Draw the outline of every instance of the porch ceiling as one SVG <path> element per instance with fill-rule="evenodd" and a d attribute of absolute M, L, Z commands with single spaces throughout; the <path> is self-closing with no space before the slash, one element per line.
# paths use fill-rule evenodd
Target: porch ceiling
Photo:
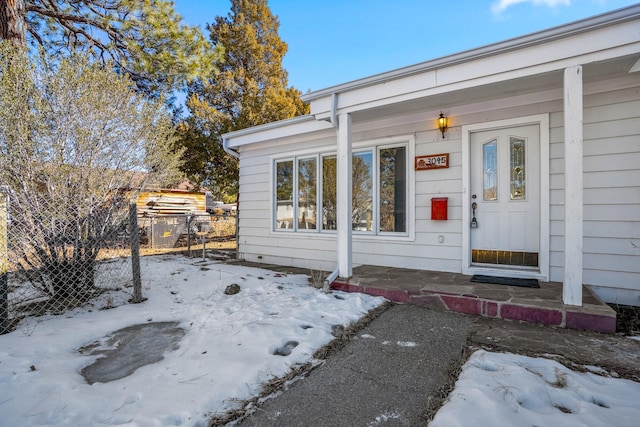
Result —
<path fill-rule="evenodd" d="M 503 81 L 429 96 L 367 109 L 352 112 L 351 115 L 354 122 L 365 122 L 391 116 L 415 113 L 422 111 L 439 110 L 446 110 L 458 106 L 490 101 L 512 96 L 522 95 L 554 89 L 562 89 L 563 81 L 563 70 L 557 70 L 552 72 Z M 627 77 L 631 68 L 640 58 L 640 54 L 635 54 L 605 61 L 591 63 L 583 65 L 583 81 L 585 85 L 595 82 Z"/>

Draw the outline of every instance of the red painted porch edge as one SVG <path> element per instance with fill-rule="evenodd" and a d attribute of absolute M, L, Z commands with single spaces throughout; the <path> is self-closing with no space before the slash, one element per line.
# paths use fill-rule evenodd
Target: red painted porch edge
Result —
<path fill-rule="evenodd" d="M 403 303 L 408 303 L 472 315 L 509 320 L 517 320 L 573 329 L 587 330 L 604 333 L 615 333 L 616 323 L 615 317 L 594 314 L 574 312 L 569 309 L 553 309 L 520 305 L 509 302 L 501 302 L 484 299 L 471 295 L 455 295 L 446 293 L 432 292 L 419 294 L 410 291 L 390 290 L 349 284 L 335 281 L 330 288 L 348 292 L 358 292 L 376 296 L 382 296 L 392 301 Z"/>

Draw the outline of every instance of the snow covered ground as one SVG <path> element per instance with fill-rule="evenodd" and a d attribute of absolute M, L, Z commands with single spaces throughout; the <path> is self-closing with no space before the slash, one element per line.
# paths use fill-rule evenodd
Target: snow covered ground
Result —
<path fill-rule="evenodd" d="M 208 414 L 238 408 L 238 401 L 259 395 L 261 384 L 287 373 L 290 367 L 311 361 L 314 351 L 333 339 L 332 325 L 349 325 L 383 302 L 382 298 L 364 295 L 339 293 L 325 294 L 308 285 L 308 276 L 279 274 L 269 271 L 216 263 L 208 263 L 179 256 L 158 256 L 142 258 L 143 295 L 149 299 L 141 304 L 126 304 L 131 291 L 105 294 L 89 309 L 78 309 L 64 315 L 25 319 L 13 333 L 0 336 L 0 427 L 53 425 L 71 426 L 127 425 L 132 426 L 206 426 Z M 166 352 L 162 361 L 139 368 L 130 376 L 111 382 L 87 384 L 79 372 L 100 357 L 81 354 L 78 349 L 115 331 L 131 325 L 176 320 L 186 332 L 177 350 Z M 241 286 L 241 292 L 235 295 L 224 295 L 225 288 L 233 282 Z M 287 356 L 275 355 L 277 349 L 298 343 Z"/>
<path fill-rule="evenodd" d="M 640 383 L 608 376 L 598 368 L 591 367 L 592 372 L 580 373 L 570 370 L 557 362 L 542 358 L 534 358 L 506 353 L 495 353 L 478 350 L 470 358 L 464 366 L 454 389 L 449 396 L 449 400 L 438 412 L 429 427 L 475 427 L 479 426 L 506 427 L 522 426 L 605 427 L 638 427 L 640 418 Z"/>
<path fill-rule="evenodd" d="M 142 258 L 143 295 L 149 299 L 140 305 L 127 304 L 131 291 L 106 293 L 89 308 L 77 309 L 64 315 L 25 319 L 12 334 L 0 336 L 0 427 L 56 425 L 61 426 L 206 426 L 207 415 L 237 408 L 240 401 L 258 395 L 261 384 L 285 374 L 293 366 L 311 361 L 313 352 L 334 338 L 331 333 L 333 325 L 347 325 L 383 302 L 382 298 L 337 292 L 326 294 L 309 286 L 307 276 L 278 274 L 270 271 L 197 260 L 172 255 Z M 478 351 L 467 362 L 448 403 L 438 413 L 430 426 L 530 426 L 534 425 L 593 426 L 637 426 L 640 415 L 640 384 L 590 373 L 576 373 L 550 360 L 513 355 Z M 166 351 L 163 360 L 137 369 L 133 374 L 115 381 L 87 384 L 80 372 L 100 356 L 79 353 L 78 349 L 130 325 L 177 321 L 185 331 L 177 349 Z M 224 295 L 225 288 L 233 282 L 242 287 L 237 295 Z"/>

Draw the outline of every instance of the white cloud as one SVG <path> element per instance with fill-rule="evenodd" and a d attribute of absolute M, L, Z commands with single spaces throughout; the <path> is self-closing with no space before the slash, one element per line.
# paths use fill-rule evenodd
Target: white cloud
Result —
<path fill-rule="evenodd" d="M 492 10 L 494 14 L 498 15 L 500 14 L 509 7 L 516 4 L 528 2 L 538 6 L 541 5 L 551 7 L 551 8 L 564 5 L 564 6 L 568 6 L 571 4 L 571 0 L 499 0 L 492 5 Z"/>

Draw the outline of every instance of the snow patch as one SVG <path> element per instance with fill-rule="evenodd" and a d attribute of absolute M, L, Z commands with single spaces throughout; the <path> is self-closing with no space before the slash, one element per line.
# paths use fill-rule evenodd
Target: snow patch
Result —
<path fill-rule="evenodd" d="M 368 427 L 373 427 L 381 425 L 391 420 L 397 419 L 401 419 L 401 414 L 397 411 L 393 412 L 386 412 L 376 417 L 374 421 L 368 424 Z"/>
<path fill-rule="evenodd" d="M 450 394 L 447 402 L 437 413 L 429 426 L 434 427 L 452 426 L 473 427 L 488 425 L 496 427 L 546 425 L 563 425 L 599 427 L 617 426 L 622 427 L 636 427 L 640 416 L 640 383 L 589 373 L 578 373 L 552 360 L 523 356 L 507 353 L 495 353 L 479 350 L 472 355 L 464 366 L 454 389 Z"/>

